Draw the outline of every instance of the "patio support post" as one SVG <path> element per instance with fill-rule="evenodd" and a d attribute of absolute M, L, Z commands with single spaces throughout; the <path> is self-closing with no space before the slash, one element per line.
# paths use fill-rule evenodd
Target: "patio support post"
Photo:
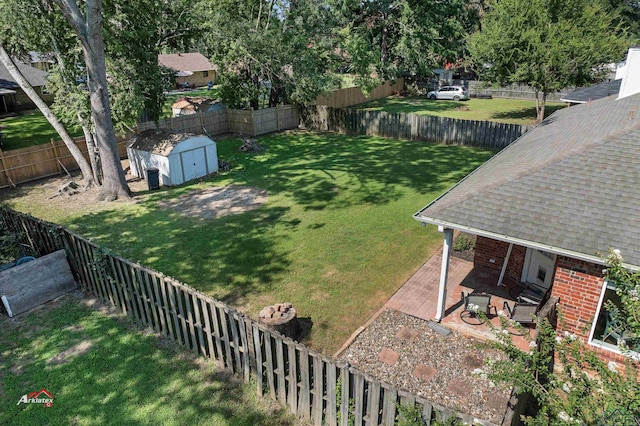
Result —
<path fill-rule="evenodd" d="M 503 284 L 503 280 L 506 270 L 507 266 L 513 246 L 513 243 L 510 243 L 505 257 L 501 271 L 497 285 L 498 286 L 506 286 Z"/>
<path fill-rule="evenodd" d="M 444 236 L 441 270 L 438 294 L 437 310 L 436 311 L 435 321 L 439 322 L 443 319 L 446 308 L 446 289 L 448 278 L 449 265 L 450 261 L 450 256 L 453 234 L 453 230 L 448 228 L 440 227 L 438 229 Z"/>

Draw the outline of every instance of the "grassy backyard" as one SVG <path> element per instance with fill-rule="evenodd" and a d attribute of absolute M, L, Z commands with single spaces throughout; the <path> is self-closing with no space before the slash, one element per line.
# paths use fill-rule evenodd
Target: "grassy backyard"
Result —
<path fill-rule="evenodd" d="M 181 425 L 249 425 L 263 424 L 296 425 L 296 420 L 269 402 L 255 398 L 255 389 L 217 370 L 213 362 L 201 359 L 152 334 L 143 333 L 127 320 L 93 304 L 91 299 L 83 299 L 79 293 L 74 293 L 39 309 L 12 319 L 0 318 L 0 425 L 140 425 L 144 424 Z M 45 388 L 53 397 L 53 406 L 48 408 L 40 404 L 17 404 L 21 396 Z"/>
<path fill-rule="evenodd" d="M 441 100 L 430 100 L 424 96 L 407 97 L 394 96 L 358 105 L 354 108 L 376 111 L 384 111 L 396 113 L 406 113 L 432 115 L 458 119 L 492 121 L 515 124 L 535 124 L 536 112 L 535 101 L 497 98 L 491 99 L 479 99 L 475 98 L 460 102 Z M 567 105 L 563 103 L 548 102 L 545 109 L 545 117 L 556 111 Z"/>
<path fill-rule="evenodd" d="M 174 277 L 256 317 L 261 308 L 272 303 L 289 301 L 312 328 L 304 342 L 330 355 L 391 296 L 395 291 L 441 244 L 441 235 L 433 227 L 421 228 L 411 215 L 490 157 L 494 152 L 471 148 L 406 142 L 375 137 L 291 132 L 266 136 L 257 140 L 268 148 L 262 154 L 246 154 L 239 151 L 240 141 L 236 139 L 218 140 L 219 155 L 232 164 L 232 170 L 201 182 L 140 195 L 137 203 L 102 204 L 92 211 L 85 209 L 76 213 L 66 204 L 53 205 L 46 194 L 41 194 L 39 202 L 31 196 L 43 190 L 38 186 L 6 192 L 2 195 L 9 205 L 43 218 L 64 224 L 120 254 Z M 188 218 L 175 211 L 161 209 L 159 203 L 192 191 L 228 184 L 255 186 L 268 191 L 268 201 L 260 209 L 218 219 Z"/>
<path fill-rule="evenodd" d="M 52 139 L 59 140 L 60 138 L 58 134 L 49 123 L 39 110 L 22 113 L 19 116 L 0 119 L 0 131 L 3 135 L 4 150 L 10 150 L 24 148 L 29 146 L 49 143 Z M 79 128 L 68 130 L 72 136 L 81 136 L 83 131 Z"/>

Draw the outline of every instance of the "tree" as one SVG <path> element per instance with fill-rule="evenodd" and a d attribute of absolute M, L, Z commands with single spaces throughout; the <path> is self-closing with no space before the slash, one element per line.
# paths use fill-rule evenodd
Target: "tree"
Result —
<path fill-rule="evenodd" d="M 343 44 L 351 70 L 357 74 L 359 85 L 371 88 L 383 81 L 407 74 L 420 75 L 430 75 L 434 67 L 441 66 L 446 62 L 454 62 L 463 55 L 466 35 L 473 28 L 477 19 L 477 8 L 470 7 L 467 0 L 453 0 L 438 2 L 427 2 L 415 0 L 377 0 L 366 2 L 346 0 L 339 10 L 341 16 Z"/>
<path fill-rule="evenodd" d="M 79 5 L 72 0 L 52 0 L 60 9 L 80 41 L 87 73 L 87 86 L 90 94 L 91 114 L 95 132 L 97 145 L 100 152 L 103 174 L 103 183 L 97 199 L 110 201 L 120 198 L 130 198 L 130 193 L 121 164 L 116 143 L 116 136 L 111 115 L 111 110 L 109 102 L 104 43 L 102 31 L 103 27 L 102 4 L 101 0 L 86 0 L 84 6 L 84 15 L 81 11 Z"/>
<path fill-rule="evenodd" d="M 491 345 L 503 351 L 505 358 L 490 365 L 488 372 L 483 372 L 494 382 L 516 387 L 521 393 L 531 393 L 538 408 L 537 413 L 524 419 L 527 425 L 601 424 L 635 424 L 630 421 L 640 419 L 640 383 L 637 378 L 640 367 L 637 359 L 630 357 L 621 369 L 613 364 L 604 362 L 592 348 L 585 345 L 581 339 L 571 334 L 558 335 L 546 318 L 538 327 L 538 338 L 530 343 L 531 351 L 525 352 L 515 347 L 507 328 L 513 326 L 505 317 L 501 318 L 502 328 L 494 330 L 499 342 Z M 606 259 L 606 279 L 617 284 L 617 292 L 621 299 L 621 305 L 615 306 L 618 318 L 631 333 L 640 336 L 640 274 L 623 269 L 621 252 L 612 249 Z M 630 349 L 620 340 L 619 344 L 624 354 Z M 558 361 L 554 369 L 553 357 Z M 564 320 L 560 311 L 560 324 Z"/>
<path fill-rule="evenodd" d="M 43 39 L 40 25 L 42 22 L 40 14 L 34 14 L 33 4 L 24 4 L 19 7 L 14 3 L 2 0 L 0 10 L 0 60 L 27 95 L 42 112 L 45 117 L 59 134 L 81 171 L 85 187 L 89 187 L 98 182 L 92 172 L 92 168 L 87 162 L 79 149 L 59 118 L 40 97 L 15 65 L 12 55 L 22 56 L 29 48 Z M 34 26 L 22 25 L 30 18 Z M 16 19 L 17 15 L 26 19 Z"/>
<path fill-rule="evenodd" d="M 622 24 L 622 26 L 628 28 L 632 44 L 636 44 L 640 43 L 640 3 L 636 0 L 607 0 L 609 10 L 614 13 L 616 20 Z"/>
<path fill-rule="evenodd" d="M 283 101 L 302 102 L 315 98 L 319 93 L 337 85 L 337 77 L 331 72 L 337 59 L 335 38 L 336 27 L 334 14 L 324 1 L 316 0 L 300 0 L 293 2 L 284 2 L 272 0 L 221 0 L 215 3 L 202 1 L 200 6 L 204 20 L 202 32 L 205 36 L 206 52 L 221 70 L 222 97 L 225 102 L 234 107 L 251 107 L 258 110 L 262 99 L 267 100 L 270 107 Z"/>
<path fill-rule="evenodd" d="M 601 80 L 608 71 L 607 64 L 621 59 L 628 45 L 624 37 L 619 36 L 618 28 L 614 24 L 614 16 L 607 12 L 600 0 L 494 0 L 488 3 L 489 9 L 482 21 L 481 30 L 471 36 L 469 46 L 471 57 L 480 75 L 492 82 L 500 84 L 515 83 L 530 85 L 536 92 L 537 120 L 541 121 L 544 117 L 544 110 L 547 95 L 567 87 L 587 85 Z"/>
<path fill-rule="evenodd" d="M 55 130 L 58 132 L 69 151 L 81 170 L 85 187 L 93 186 L 94 181 L 90 165 L 65 128 L 55 115 L 41 98 L 22 74 L 1 43 L 0 46 L 0 61 L 6 68 L 22 89 L 40 110 Z"/>

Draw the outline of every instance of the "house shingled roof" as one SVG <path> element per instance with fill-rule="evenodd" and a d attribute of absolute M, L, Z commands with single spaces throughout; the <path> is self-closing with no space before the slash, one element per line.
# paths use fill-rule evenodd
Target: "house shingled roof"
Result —
<path fill-rule="evenodd" d="M 194 72 L 216 70 L 215 66 L 211 64 L 206 57 L 199 53 L 193 53 L 162 54 L 158 55 L 159 64 L 176 71 L 189 71 Z"/>
<path fill-rule="evenodd" d="M 577 90 L 567 94 L 561 99 L 563 102 L 576 103 L 584 103 L 613 95 L 618 95 L 622 81 L 622 79 L 618 79 L 605 82 Z"/>
<path fill-rule="evenodd" d="M 577 253 L 589 258 L 599 258 L 612 247 L 620 249 L 627 265 L 640 266 L 640 189 L 640 93 L 618 100 L 614 96 L 560 110 L 506 148 L 416 214 L 415 218 L 427 223 L 442 224 L 454 228 L 471 230 L 546 247 L 551 251 Z"/>
<path fill-rule="evenodd" d="M 15 64 L 30 84 L 34 87 L 40 87 L 46 84 L 48 73 L 20 61 L 14 59 Z M 19 89 L 20 87 L 10 74 L 8 70 L 4 65 L 0 64 L 0 89 Z"/>

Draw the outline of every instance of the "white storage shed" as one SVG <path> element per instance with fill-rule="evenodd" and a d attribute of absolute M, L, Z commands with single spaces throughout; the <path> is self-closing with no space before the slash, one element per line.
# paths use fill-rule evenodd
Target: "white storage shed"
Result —
<path fill-rule="evenodd" d="M 158 169 L 160 185 L 178 185 L 190 180 L 205 176 L 218 171 L 218 161 L 216 143 L 207 136 L 187 133 L 175 133 L 163 130 L 146 130 L 137 135 L 130 140 L 127 149 L 130 165 L 131 173 L 135 176 L 146 179 L 146 170 L 151 169 Z"/>

